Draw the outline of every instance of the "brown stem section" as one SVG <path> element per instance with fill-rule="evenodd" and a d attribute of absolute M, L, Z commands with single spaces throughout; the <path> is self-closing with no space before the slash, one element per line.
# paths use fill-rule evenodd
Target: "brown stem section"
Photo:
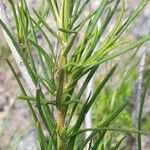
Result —
<path fill-rule="evenodd" d="M 58 141 L 57 145 L 58 143 L 58 150 L 65 150 L 65 142 L 63 140 L 63 133 L 65 122 L 65 115 L 63 111 L 62 110 L 58 110 L 58 123 L 57 127 L 58 131 L 57 129 L 58 133 L 57 139 L 58 137 L 57 141 Z"/>
<path fill-rule="evenodd" d="M 57 121 L 57 145 L 58 145 L 57 149 L 60 150 L 65 150 L 65 142 L 63 140 L 63 133 L 65 126 L 65 107 L 62 103 L 63 99 L 64 85 L 66 77 L 65 76 L 65 71 L 63 67 L 63 66 L 66 62 L 65 61 L 65 57 L 62 55 L 61 55 L 59 60 L 59 64 L 58 68 L 59 66 L 58 75 L 58 88 L 56 97 L 57 113 L 58 116 Z"/>

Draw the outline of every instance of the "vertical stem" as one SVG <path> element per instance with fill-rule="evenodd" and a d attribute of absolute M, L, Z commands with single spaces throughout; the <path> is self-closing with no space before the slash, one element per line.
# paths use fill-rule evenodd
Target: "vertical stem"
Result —
<path fill-rule="evenodd" d="M 56 110 L 58 111 L 57 114 L 58 112 L 58 117 L 57 124 L 58 122 L 57 127 L 58 134 L 57 137 L 57 147 L 58 145 L 57 149 L 60 150 L 65 150 L 65 142 L 63 140 L 63 132 L 65 124 L 65 115 L 63 109 L 59 108 L 61 109 Z"/>
<path fill-rule="evenodd" d="M 145 61 L 146 53 L 146 49 L 144 48 L 140 57 L 141 57 L 141 60 L 139 66 L 139 73 L 138 84 L 137 95 L 135 105 L 135 110 L 134 114 L 135 112 L 134 116 L 135 128 L 137 131 L 140 130 L 141 130 L 141 123 L 140 121 L 142 120 L 139 120 L 139 115 L 138 115 L 140 111 L 141 102 L 142 88 L 143 81 L 144 69 Z M 135 136 L 135 150 L 141 150 L 141 135 L 140 133 L 136 133 Z"/>
<path fill-rule="evenodd" d="M 65 143 L 63 141 L 63 132 L 65 124 L 65 118 L 64 109 L 65 109 L 62 103 L 63 99 L 64 81 L 65 83 L 65 73 L 64 68 L 61 67 L 65 64 L 65 58 L 61 55 L 59 60 L 59 64 L 58 69 L 59 67 L 58 74 L 58 89 L 56 97 L 57 113 L 58 117 L 57 122 L 57 132 L 58 132 L 57 134 L 58 150 L 63 150 L 65 149 L 65 145 L 64 147 Z"/>
<path fill-rule="evenodd" d="M 63 132 L 65 125 L 65 107 L 62 103 L 63 99 L 64 83 L 66 83 L 67 78 L 66 76 L 66 72 L 64 68 L 63 68 L 64 66 L 67 62 L 67 55 L 64 55 L 64 51 L 65 47 L 63 46 L 66 46 L 68 42 L 67 37 L 68 39 L 68 35 L 66 33 L 62 33 L 61 31 L 60 35 L 63 44 L 60 45 L 61 49 L 60 56 L 58 60 L 58 89 L 56 97 L 57 107 L 57 113 L 58 117 L 57 124 L 57 131 L 58 133 L 57 138 L 58 150 L 65 150 L 65 142 L 63 140 Z M 63 0 L 62 3 L 62 10 L 60 16 L 61 16 L 61 20 L 60 27 L 62 28 L 66 28 L 67 30 L 68 26 L 69 14 L 69 10 L 70 0 Z"/>

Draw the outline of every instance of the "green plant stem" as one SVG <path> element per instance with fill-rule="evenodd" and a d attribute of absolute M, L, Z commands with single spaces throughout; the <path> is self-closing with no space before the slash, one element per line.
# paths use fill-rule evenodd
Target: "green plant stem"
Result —
<path fill-rule="evenodd" d="M 63 99 L 64 85 L 66 77 L 64 68 L 63 67 L 66 62 L 66 58 L 63 54 L 63 48 L 62 51 L 60 55 L 58 67 L 58 88 L 56 98 L 57 116 L 58 114 L 57 125 L 57 143 L 58 141 L 57 146 L 58 146 L 57 149 L 60 150 L 65 150 L 65 144 L 63 140 L 63 132 L 65 125 L 65 106 L 63 104 Z"/>
<path fill-rule="evenodd" d="M 65 145 L 63 139 L 62 135 L 63 137 L 63 132 L 65 121 L 64 113 L 63 113 L 62 109 L 58 109 L 57 112 L 58 110 L 57 114 L 58 112 L 58 118 L 57 123 L 58 121 L 57 128 L 57 133 L 58 131 L 57 136 L 57 147 L 58 145 L 57 149 L 60 150 L 65 150 Z"/>
<path fill-rule="evenodd" d="M 57 149 L 60 150 L 65 150 L 65 141 L 63 139 L 63 134 L 65 126 L 65 116 L 66 116 L 65 112 L 66 106 L 64 106 L 63 101 L 64 86 L 67 80 L 66 73 L 64 66 L 66 65 L 67 61 L 67 55 L 65 55 L 65 47 L 64 43 L 67 44 L 68 42 L 68 33 L 60 32 L 59 36 L 60 36 L 62 40 L 62 44 L 61 42 L 60 45 L 61 50 L 60 55 L 58 59 L 58 82 L 57 87 L 58 85 L 56 97 L 57 116 L 58 114 L 57 121 Z M 63 28 L 68 29 L 69 16 L 70 16 L 69 12 L 70 0 L 63 0 L 62 3 L 62 9 L 61 13 L 63 13 L 59 16 L 61 16 L 61 22 L 59 27 L 57 28 Z"/>

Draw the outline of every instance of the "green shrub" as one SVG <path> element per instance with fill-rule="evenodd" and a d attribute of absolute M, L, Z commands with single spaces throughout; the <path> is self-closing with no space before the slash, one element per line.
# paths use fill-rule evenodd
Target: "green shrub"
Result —
<path fill-rule="evenodd" d="M 62 0 L 60 5 L 56 0 L 43 0 L 40 8 L 38 11 L 33 9 L 35 17 L 31 16 L 25 0 L 23 0 L 15 5 L 13 1 L 9 0 L 16 24 L 17 35 L 17 39 L 15 39 L 8 27 L 1 19 L 0 22 L 1 25 L 9 37 L 17 52 L 22 61 L 21 65 L 24 65 L 33 84 L 36 88 L 31 94 L 27 92 L 17 76 L 10 62 L 7 61 L 13 72 L 21 89 L 22 92 L 18 99 L 26 101 L 32 113 L 39 142 L 42 150 L 49 150 L 53 149 L 62 150 L 71 150 L 76 149 L 81 150 L 86 146 L 90 149 L 118 149 L 122 141 L 122 139 L 115 145 L 111 146 L 112 138 L 108 135 L 109 137 L 106 143 L 110 143 L 110 146 L 101 144 L 107 131 L 111 130 L 115 132 L 120 131 L 127 132 L 124 130 L 111 128 L 112 122 L 129 103 L 131 100 L 126 100 L 117 107 L 115 107 L 111 113 L 109 113 L 103 122 L 98 125 L 97 128 L 87 129 L 81 128 L 86 114 L 101 93 L 102 90 L 112 76 L 119 64 L 115 64 L 97 86 L 93 93 L 89 93 L 89 97 L 82 103 L 81 101 L 84 91 L 93 75 L 94 75 L 100 65 L 124 53 L 141 46 L 146 41 L 150 40 L 150 34 L 136 41 L 131 41 L 128 39 L 123 39 L 122 35 L 148 2 L 150 0 L 141 0 L 137 7 L 124 22 L 123 20 L 124 10 L 124 2 L 120 0 L 102 0 L 99 5 L 98 8 L 80 21 L 79 18 L 84 11 L 90 0 L 80 1 L 82 0 Z M 112 29 L 103 41 L 99 42 L 108 25 L 111 21 L 119 5 L 121 5 L 121 11 Z M 50 53 L 46 51 L 40 46 L 36 33 L 40 32 L 49 47 Z M 53 29 L 46 21 L 49 14 L 52 14 L 55 24 L 57 28 Z M 47 30 L 55 40 L 57 44 L 56 47 L 52 44 L 47 34 L 43 28 L 46 28 Z M 91 135 L 86 139 L 80 140 L 82 134 L 87 131 L 92 131 Z M 37 51 L 39 60 L 38 67 L 33 56 L 33 50 Z M 81 88 L 77 89 L 77 84 L 81 78 L 86 75 L 87 76 L 82 83 Z M 47 140 L 43 132 L 42 123 L 49 134 L 49 139 Z M 79 42 L 75 41 L 84 28 L 83 38 Z M 98 20 L 102 15 L 105 16 L 100 27 L 98 25 Z M 76 111 L 80 106 L 80 111 L 76 120 L 73 120 Z M 52 107 L 56 109 L 56 116 L 55 118 L 52 109 Z M 142 131 L 126 131 L 129 132 L 137 132 L 141 135 Z M 37 69 L 40 68 L 41 72 Z"/>

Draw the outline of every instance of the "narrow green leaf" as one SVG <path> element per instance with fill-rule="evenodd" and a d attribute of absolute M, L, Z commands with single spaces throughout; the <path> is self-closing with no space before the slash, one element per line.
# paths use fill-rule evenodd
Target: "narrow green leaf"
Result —
<path fill-rule="evenodd" d="M 0 24 L 4 29 L 11 40 L 18 53 L 22 59 L 23 64 L 24 64 L 28 72 L 34 83 L 35 85 L 37 81 L 37 80 L 33 72 L 26 59 L 23 53 L 21 47 L 20 49 L 20 45 L 18 45 L 18 44 L 14 37 L 6 26 L 0 18 Z"/>
<path fill-rule="evenodd" d="M 48 69 L 53 69 L 51 68 L 55 65 L 54 64 L 52 60 L 49 56 L 44 50 L 41 46 L 34 42 L 35 41 L 30 40 L 30 43 L 34 45 L 41 54 L 42 52 L 42 54 L 46 60 L 46 62 L 47 62 L 49 67 L 51 67 Z"/>
<path fill-rule="evenodd" d="M 82 87 L 81 87 L 77 96 L 77 99 L 80 99 L 88 84 L 95 73 L 98 67 L 97 66 L 93 68 L 92 68 L 90 72 L 83 83 Z M 78 102 L 76 105 L 75 103 L 71 112 L 70 119 L 69 117 L 69 121 L 70 123 L 73 116 L 78 105 Z"/>
<path fill-rule="evenodd" d="M 67 102 L 64 102 L 64 105 L 68 105 L 76 103 L 82 103 L 78 100 L 71 100 Z"/>
<path fill-rule="evenodd" d="M 31 32 L 33 36 L 35 42 L 38 43 L 36 36 L 34 27 L 32 22 L 30 13 L 27 5 L 26 0 L 22 0 L 26 11 L 27 13 L 30 24 L 30 27 L 32 32 Z"/>
<path fill-rule="evenodd" d="M 142 116 L 144 104 L 146 95 L 150 82 L 150 74 L 149 74 L 144 84 L 143 91 L 142 92 L 140 106 L 138 114 L 138 123 L 137 128 L 138 126 L 137 130 L 140 131 L 142 127 Z M 138 138 L 137 144 L 138 142 L 138 149 L 140 150 L 141 148 L 141 133 L 137 133 L 137 138 L 138 136 L 137 140 Z"/>
<path fill-rule="evenodd" d="M 70 7 L 71 9 L 70 4 L 71 6 L 71 1 L 69 0 L 63 0 L 62 3 L 62 9 L 61 16 L 62 14 L 61 19 L 61 24 L 62 22 L 61 27 L 65 29 L 69 29 L 69 25 L 68 27 L 69 23 L 69 20 L 71 15 L 70 12 Z"/>
<path fill-rule="evenodd" d="M 124 146 L 118 150 L 124 150 L 129 146 L 127 145 Z"/>
<path fill-rule="evenodd" d="M 125 9 L 125 5 L 123 0 L 122 2 L 122 6 L 119 17 L 118 18 L 114 26 L 111 31 L 108 35 L 106 39 L 104 41 L 101 46 L 101 49 L 106 49 L 104 48 L 110 45 L 108 43 L 111 39 L 111 37 L 112 39 L 115 33 L 122 21 Z"/>
<path fill-rule="evenodd" d="M 87 113 L 91 107 L 93 103 L 96 99 L 100 92 L 103 88 L 107 82 L 110 78 L 117 67 L 119 65 L 115 65 L 106 76 L 102 82 L 101 82 L 92 96 L 89 100 L 89 102 L 85 102 L 85 103 L 82 108 L 80 114 L 80 115 L 77 120 L 73 128 L 74 133 L 75 132 L 78 131 Z M 71 144 L 69 145 L 74 145 L 74 144 L 76 137 L 72 137 L 74 138 L 71 138 L 69 142 Z"/>
<path fill-rule="evenodd" d="M 132 133 L 148 134 L 149 134 L 149 132 L 143 131 L 138 131 L 129 129 L 115 128 L 108 127 L 100 128 L 102 127 L 98 128 L 92 128 L 82 129 L 76 132 L 72 133 L 69 135 L 68 134 L 68 138 L 75 137 L 73 136 L 78 136 L 80 134 L 90 131 L 97 131 L 101 132 L 105 130 L 117 132 Z M 123 138 L 118 142 L 114 148 L 118 147 L 116 148 L 118 148 L 123 140 L 125 139 L 125 137 Z"/>
<path fill-rule="evenodd" d="M 35 43 L 39 44 L 38 43 L 38 41 L 35 34 L 35 31 L 32 21 L 29 10 L 28 11 L 28 7 L 27 4 L 25 0 L 23 0 L 25 7 L 27 11 L 28 16 L 30 23 L 31 29 L 34 39 Z M 45 78 L 50 81 L 50 79 L 46 69 L 46 67 L 43 60 L 41 53 L 38 51 L 40 63 L 42 70 L 42 72 Z"/>
<path fill-rule="evenodd" d="M 78 0 L 76 4 L 76 7 L 73 15 L 72 22 L 72 26 L 79 17 L 82 13 L 86 7 L 90 0 L 86 0 L 83 4 L 79 10 L 79 6 L 81 2 L 81 0 Z"/>
<path fill-rule="evenodd" d="M 96 54 L 96 55 L 92 57 L 92 58 L 88 60 L 89 64 L 88 62 L 84 67 L 86 67 L 90 65 L 90 64 L 95 65 L 97 65 L 112 59 L 122 54 L 134 49 L 135 48 L 140 47 L 144 42 L 145 44 L 145 42 L 150 40 L 150 36 L 146 36 L 137 41 L 131 43 L 127 46 L 125 48 L 121 48 L 123 49 L 119 51 L 116 51 L 112 53 L 109 55 L 102 57 L 101 58 L 101 59 L 99 57 L 101 56 L 97 56 L 96 52 L 94 53 Z M 94 57 L 97 58 L 98 60 L 98 57 L 100 60 L 98 62 L 93 63 L 93 59 Z"/>
<path fill-rule="evenodd" d="M 38 28 L 43 35 L 46 41 L 47 42 L 52 54 L 52 56 L 55 62 L 56 60 L 54 52 L 54 48 L 50 41 L 48 37 L 45 33 L 43 29 L 42 29 L 38 23 L 37 24 L 35 20 L 31 18 L 33 22 Z"/>
<path fill-rule="evenodd" d="M 27 50 L 29 57 L 29 59 L 31 63 L 32 68 L 34 71 L 35 73 L 36 71 L 36 69 L 34 61 L 32 55 L 31 50 L 29 45 L 28 36 L 28 25 L 25 24 L 27 23 L 24 23 L 29 21 L 28 20 L 28 19 L 25 13 L 25 11 L 23 7 L 22 5 L 21 8 L 19 6 L 18 10 L 20 21 L 21 22 L 19 22 L 22 29 L 23 35 L 23 37 L 21 37 L 24 42 L 20 44 L 22 44 L 26 47 L 22 48 L 24 49 L 22 50 L 26 52 Z M 25 22 L 23 21 L 25 20 Z"/>
<path fill-rule="evenodd" d="M 107 137 L 106 140 L 106 147 L 105 145 L 106 148 L 104 149 L 113 150 L 111 149 L 112 145 L 112 135 L 109 135 L 108 139 Z"/>
<path fill-rule="evenodd" d="M 101 26 L 99 30 L 97 29 L 96 31 L 98 32 L 95 34 L 95 38 L 94 36 L 92 43 L 90 43 L 90 45 L 86 51 L 87 51 L 83 57 L 83 61 L 81 62 L 83 62 L 90 57 L 98 44 L 100 39 L 102 35 L 105 31 L 109 23 L 114 15 L 114 13 L 115 13 L 120 2 L 120 0 L 117 0 L 113 8 L 112 7 L 112 11 L 110 8 L 106 14 L 106 17 Z"/>
<path fill-rule="evenodd" d="M 126 39 L 124 40 L 119 41 L 106 49 L 102 49 L 98 51 L 97 51 L 93 54 L 95 55 L 90 58 L 91 60 L 90 61 L 94 62 L 94 59 L 95 61 L 98 57 L 99 56 L 103 56 L 107 54 L 113 50 L 119 47 L 119 46 L 123 46 L 124 44 L 129 43 L 129 41 L 131 40 Z M 131 44 L 129 44 L 129 45 L 130 45 Z"/>
<path fill-rule="evenodd" d="M 51 10 L 56 22 L 59 23 L 60 19 L 59 12 L 58 5 L 56 0 L 47 0 L 49 6 Z"/>
<path fill-rule="evenodd" d="M 76 33 L 78 32 L 74 30 L 70 30 L 62 28 L 58 28 L 58 30 L 62 32 L 71 34 L 72 33 Z"/>
<path fill-rule="evenodd" d="M 36 98 L 32 96 L 18 96 L 17 99 L 24 100 L 32 102 L 32 101 L 35 102 L 36 102 Z M 41 100 L 40 104 L 43 105 L 51 104 L 52 105 L 56 105 L 56 101 L 54 100 L 41 99 Z"/>
<path fill-rule="evenodd" d="M 47 143 L 44 135 L 41 129 L 40 124 L 38 121 L 36 124 L 38 138 L 41 148 L 41 150 L 47 150 Z"/>
<path fill-rule="evenodd" d="M 47 150 L 52 150 L 52 143 L 50 139 L 49 138 Z"/>
<path fill-rule="evenodd" d="M 16 25 L 17 29 L 18 32 L 18 19 L 16 10 L 15 6 L 15 2 L 14 4 L 13 0 L 8 0 L 11 6 L 13 13 Z"/>
<path fill-rule="evenodd" d="M 17 99 L 30 101 L 35 101 L 36 103 L 36 98 L 32 96 L 17 96 Z"/>
<path fill-rule="evenodd" d="M 67 55 L 71 49 L 77 36 L 77 34 L 75 34 L 71 39 L 68 44 L 66 48 L 65 47 L 64 55 Z"/>
<path fill-rule="evenodd" d="M 27 96 L 26 92 L 19 78 L 18 77 L 18 76 L 11 64 L 8 60 L 6 60 L 8 64 L 11 69 L 11 71 L 12 71 L 14 75 L 21 90 L 23 95 L 25 96 L 23 97 L 27 97 Z M 37 121 L 38 123 L 38 119 L 36 114 L 30 102 L 31 101 L 27 101 L 27 103 L 29 107 L 32 114 L 32 115 L 33 118 L 35 125 Z M 39 129 L 35 128 L 38 130 L 41 130 L 42 133 L 42 130 L 40 126 L 37 128 Z M 34 126 L 36 127 L 36 125 Z"/>
<path fill-rule="evenodd" d="M 75 138 L 77 137 L 71 137 L 73 138 L 69 138 L 68 146 L 67 149 L 73 149 L 75 142 Z M 84 104 L 85 106 L 87 104 L 90 98 L 91 94 L 92 93 L 90 93 Z M 70 129 L 69 133 L 73 132 L 74 131 L 75 132 L 74 128 L 75 126 L 71 129 Z M 70 121 L 69 122 L 70 124 Z M 75 123 L 75 125 L 76 125 L 76 124 Z M 76 131 L 77 131 L 77 130 L 76 129 Z"/>
<path fill-rule="evenodd" d="M 139 5 L 138 6 L 129 16 L 129 17 L 124 24 L 120 27 L 116 33 L 116 35 L 120 36 L 127 28 L 139 14 L 143 9 L 145 6 L 149 1 L 150 0 L 141 0 Z"/>
<path fill-rule="evenodd" d="M 112 75 L 116 69 L 118 65 L 115 65 L 106 76 L 104 79 L 99 85 L 94 93 L 90 99 L 88 103 L 85 107 L 83 107 L 81 115 L 83 112 L 84 115 L 79 116 L 78 120 L 76 124 L 76 126 L 78 126 L 77 128 L 78 130 L 81 124 L 81 121 L 83 121 L 85 115 L 89 110 L 96 99 L 100 92 L 103 88 Z M 79 126 L 78 125 L 79 123 Z"/>
<path fill-rule="evenodd" d="M 41 101 L 41 92 L 40 88 L 37 88 L 36 95 L 36 101 L 38 110 L 42 120 L 43 120 L 43 122 L 49 133 L 52 141 L 55 147 L 56 147 L 56 141 L 54 140 L 53 131 L 51 131 L 55 129 L 53 128 L 55 127 L 51 128 L 51 124 L 49 124 L 50 119 L 49 122 L 47 118 L 49 116 L 45 116 L 45 111 L 47 111 L 45 107 L 42 108 L 41 103 L 40 105 Z"/>
<path fill-rule="evenodd" d="M 75 17 L 77 14 L 81 1 L 82 0 L 76 0 L 74 5 L 74 9 L 72 17 L 73 15 Z M 73 20 L 72 23 L 73 25 Z"/>
<path fill-rule="evenodd" d="M 93 31 L 98 20 L 102 14 L 109 0 L 103 0 L 100 4 L 94 17 L 90 26 L 87 31 L 87 36 L 89 36 L 92 32 Z"/>
<path fill-rule="evenodd" d="M 6 61 L 10 68 L 19 86 L 21 90 L 21 91 L 25 96 L 26 94 L 26 92 L 18 76 L 13 67 L 7 58 Z"/>
<path fill-rule="evenodd" d="M 105 85 L 112 75 L 116 69 L 118 65 L 119 64 L 115 65 L 114 66 L 106 76 L 104 79 L 97 88 L 95 92 L 89 101 L 88 105 L 87 103 L 86 111 L 88 111 L 96 99 L 98 95 Z"/>
<path fill-rule="evenodd" d="M 81 31 L 81 30 L 89 19 L 90 19 L 95 15 L 96 11 L 94 11 L 94 12 L 89 14 L 86 18 L 81 21 L 79 25 L 76 26 L 73 30 L 77 31 L 77 32 Z"/>
<path fill-rule="evenodd" d="M 104 128 L 102 127 L 106 128 L 105 127 L 107 128 L 110 124 L 120 113 L 129 103 L 131 101 L 127 101 L 125 102 L 112 113 L 100 126 L 97 127 L 100 128 Z M 91 134 L 83 143 L 80 148 L 80 150 L 82 150 L 86 145 L 97 133 L 96 131 L 92 133 Z M 97 148 L 99 145 L 105 134 L 107 130 L 103 131 L 99 136 L 101 137 L 97 140 L 97 142 L 94 147 L 95 148 Z"/>
<path fill-rule="evenodd" d="M 113 150 L 118 150 L 123 141 L 124 141 L 125 137 L 124 137 L 120 139 L 112 149 Z"/>
<path fill-rule="evenodd" d="M 92 23 L 89 23 L 89 27 L 87 27 L 88 30 L 86 32 L 84 36 L 83 43 L 82 41 L 82 46 L 80 46 L 78 51 L 75 51 L 79 53 L 79 56 L 77 56 L 78 58 L 76 61 L 76 63 L 78 63 L 82 64 L 85 60 L 85 59 L 89 58 L 89 57 L 93 52 L 100 39 L 100 38 L 104 32 L 107 26 L 111 20 L 111 19 L 113 16 L 115 12 L 116 11 L 119 4 L 120 0 L 117 0 L 113 8 L 108 10 L 108 14 L 107 12 L 106 17 L 100 29 L 96 35 L 96 37 L 94 33 L 95 38 L 94 36 L 93 40 L 94 38 L 96 39 L 91 41 L 93 42 L 89 43 L 90 46 L 87 46 L 88 44 L 88 42 L 90 42 L 88 38 L 90 37 L 88 36 L 92 33 L 91 31 L 88 35 L 88 31 L 91 26 L 92 26 L 93 21 L 91 21 Z M 80 60 L 81 60 L 81 56 L 84 51 L 87 51 L 83 57 L 82 61 L 81 62 Z M 97 14 L 98 9 L 96 12 Z M 85 44 L 87 47 L 86 49 Z M 78 60 L 80 61 L 80 62 L 78 62 Z"/>
<path fill-rule="evenodd" d="M 30 24 L 31 29 L 34 39 L 35 43 L 37 43 L 38 45 L 38 40 L 37 40 L 34 27 L 32 21 L 29 10 L 27 4 L 25 0 L 23 0 L 25 6 L 26 12 L 27 10 L 28 17 Z M 40 62 L 40 63 L 44 77 L 48 80 L 50 81 L 50 79 L 46 69 L 46 67 L 43 60 L 41 53 L 38 51 Z M 34 61 L 33 61 L 32 57 L 31 57 L 33 65 L 34 65 Z"/>
<path fill-rule="evenodd" d="M 50 33 L 60 42 L 61 42 L 61 40 L 59 36 L 57 34 L 46 22 L 47 21 L 44 21 L 42 17 L 36 12 L 37 11 L 33 9 L 33 10 L 35 14 L 38 18 L 43 24 Z"/>
<path fill-rule="evenodd" d="M 45 7 L 45 0 L 42 0 L 39 8 L 39 12 L 41 15 L 43 11 L 44 13 Z"/>
<path fill-rule="evenodd" d="M 114 35 L 115 36 L 114 40 L 112 40 L 111 44 L 107 45 L 109 46 L 115 43 L 123 33 L 128 27 L 135 19 L 143 9 L 145 6 L 149 1 L 150 0 L 141 0 L 140 3 L 136 9 L 130 14 L 128 18 L 122 26 L 119 27 L 121 28 L 118 28 Z"/>
<path fill-rule="evenodd" d="M 42 78 L 40 78 L 39 81 L 46 89 L 46 90 L 52 94 L 53 96 L 54 94 L 54 93 L 56 90 L 55 83 L 54 83 L 51 81 L 47 81 L 46 79 Z"/>

